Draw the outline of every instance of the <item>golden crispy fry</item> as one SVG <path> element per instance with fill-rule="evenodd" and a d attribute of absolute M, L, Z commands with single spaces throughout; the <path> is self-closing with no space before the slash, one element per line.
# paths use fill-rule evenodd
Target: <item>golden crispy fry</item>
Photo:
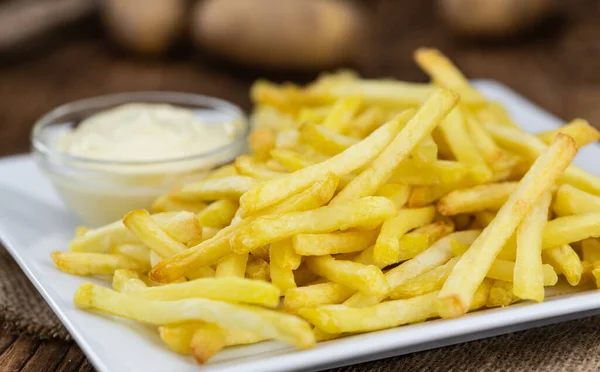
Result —
<path fill-rule="evenodd" d="M 358 115 L 344 134 L 347 134 L 353 137 L 362 139 L 367 136 L 371 133 L 384 122 L 384 113 L 382 109 L 378 107 L 374 106 L 365 109 L 362 113 Z"/>
<path fill-rule="evenodd" d="M 231 199 L 236 200 L 244 193 L 258 183 L 254 178 L 245 176 L 232 176 L 215 179 L 207 179 L 202 181 L 180 185 L 173 190 L 170 195 L 174 198 L 189 201 L 207 201 L 223 199 Z"/>
<path fill-rule="evenodd" d="M 239 204 L 235 201 L 227 199 L 219 200 L 212 203 L 205 209 L 198 214 L 198 221 L 203 226 L 218 228 L 222 228 L 228 225 L 232 220 L 239 206 Z"/>
<path fill-rule="evenodd" d="M 392 290 L 409 280 L 427 272 L 447 262 L 454 256 L 451 247 L 451 243 L 454 239 L 464 244 L 470 244 L 476 239 L 480 232 L 479 230 L 470 230 L 453 233 L 439 240 L 426 250 L 415 257 L 386 272 L 385 276 L 389 285 Z M 387 296 L 369 296 L 361 293 L 357 293 L 343 303 L 352 307 L 362 307 L 374 305 L 382 301 Z"/>
<path fill-rule="evenodd" d="M 303 142 L 309 144 L 321 153 L 332 156 L 337 154 L 345 150 L 359 141 L 354 138 L 342 135 L 324 126 L 317 125 L 309 122 L 302 123 L 300 130 L 300 137 Z"/>
<path fill-rule="evenodd" d="M 460 257 L 455 257 L 444 264 L 414 278 L 396 287 L 389 295 L 392 299 L 404 299 L 423 295 L 441 289 L 448 276 L 458 261 Z"/>
<path fill-rule="evenodd" d="M 240 175 L 247 176 L 254 178 L 258 180 L 267 180 L 277 178 L 286 174 L 281 172 L 276 172 L 269 169 L 264 165 L 257 162 L 247 155 L 243 155 L 236 158 L 235 162 L 235 166 L 237 171 Z"/>
<path fill-rule="evenodd" d="M 501 183 L 480 185 L 472 188 L 457 190 L 451 192 L 440 199 L 437 204 L 438 211 L 443 215 L 455 215 L 461 213 L 474 213 L 488 210 L 497 211 L 504 204 L 510 195 L 517 187 L 518 182 L 505 182 Z"/>
<path fill-rule="evenodd" d="M 372 195 L 390 178 L 397 164 L 404 160 L 414 148 L 416 144 L 423 140 L 438 124 L 456 104 L 459 98 L 454 92 L 446 90 L 439 90 L 431 95 L 393 140 L 373 161 L 370 166 L 363 171 L 355 178 L 331 201 L 335 204 L 342 203 L 365 196 Z"/>
<path fill-rule="evenodd" d="M 384 222 L 374 248 L 373 257 L 374 261 L 378 264 L 384 266 L 398 262 L 400 253 L 399 238 L 409 231 L 414 228 L 419 227 L 431 222 L 435 216 L 435 208 L 431 206 L 417 209 L 401 209 L 394 217 L 389 219 Z"/>
<path fill-rule="evenodd" d="M 116 292 L 91 283 L 83 283 L 75 293 L 74 300 L 75 304 L 82 309 L 102 312 L 156 325 L 165 325 L 191 321 L 200 320 L 218 325 L 222 327 L 248 331 L 270 339 L 276 339 L 300 348 L 307 348 L 313 346 L 315 342 L 314 336 L 308 324 L 297 317 L 256 307 L 238 305 L 212 300 L 198 298 L 175 301 L 156 301 L 144 299 L 136 295 L 128 295 Z"/>
<path fill-rule="evenodd" d="M 327 282 L 290 289 L 285 294 L 283 305 L 286 311 L 294 312 L 302 308 L 311 308 L 329 304 L 338 304 L 343 302 L 355 293 L 357 291 L 341 284 L 331 282 Z"/>
<path fill-rule="evenodd" d="M 168 195 L 162 195 L 155 200 L 152 205 L 152 212 L 155 213 L 167 212 L 176 211 L 187 211 L 197 213 L 201 211 L 206 208 L 206 204 L 202 202 L 190 202 L 177 200 L 172 198 Z"/>
<path fill-rule="evenodd" d="M 196 328 L 189 345 L 191 353 L 198 364 L 204 364 L 213 356 L 223 349 L 226 345 L 225 329 L 213 324 L 205 323 L 204 324 Z"/>
<path fill-rule="evenodd" d="M 243 278 L 245 277 L 246 270 L 246 266 L 248 259 L 248 254 L 240 254 L 232 253 L 225 256 L 218 261 L 216 268 L 215 277 L 220 278 L 232 277 Z"/>
<path fill-rule="evenodd" d="M 512 283 L 499 280 L 495 280 L 490 290 L 489 297 L 486 303 L 486 307 L 502 307 L 507 306 L 511 304 L 520 300 L 520 298 L 514 294 L 514 284 Z"/>
<path fill-rule="evenodd" d="M 485 276 L 491 279 L 501 280 L 508 282 L 513 282 L 514 278 L 514 274 L 515 262 L 497 259 L 492 262 L 489 270 Z M 557 274 L 553 268 L 547 264 L 543 264 L 542 267 L 542 281 L 544 286 L 550 286 L 556 284 L 558 279 Z"/>
<path fill-rule="evenodd" d="M 541 254 L 542 248 L 542 234 L 548 218 L 548 211 L 552 196 L 549 191 L 541 196 L 537 204 L 530 210 L 517 230 L 516 236 L 517 248 L 514 275 L 514 287 L 511 292 L 522 299 L 529 300 L 534 300 L 540 302 L 544 300 L 544 286 Z"/>
<path fill-rule="evenodd" d="M 373 266 L 367 266 L 350 261 L 336 260 L 329 255 L 326 256 L 313 256 L 306 259 L 306 263 L 311 271 L 333 282 L 344 285 L 365 294 L 379 296 L 384 295 L 390 290 L 385 277 L 381 270 Z"/>
<path fill-rule="evenodd" d="M 492 124 L 487 124 L 483 126 L 492 136 L 498 144 L 525 157 L 531 161 L 541 154 L 547 147 L 543 141 L 536 137 L 526 133 L 518 129 L 504 126 L 500 126 Z M 564 172 L 560 179 L 560 183 L 567 183 L 582 190 L 596 195 L 600 195 L 600 177 L 593 175 L 574 165 L 570 165 Z"/>
<path fill-rule="evenodd" d="M 150 265 L 150 251 L 146 245 L 140 244 L 133 244 L 124 244 L 115 246 L 110 249 L 110 254 L 119 254 L 124 255 L 139 261 L 145 265 Z"/>
<path fill-rule="evenodd" d="M 284 268 L 295 270 L 300 266 L 301 262 L 301 256 L 296 252 L 291 239 L 289 239 L 276 242 L 271 244 L 270 253 L 271 258 L 270 262 L 273 263 L 273 258 L 278 265 Z"/>
<path fill-rule="evenodd" d="M 600 132 L 583 119 L 574 119 L 568 124 L 556 129 L 536 134 L 536 136 L 547 144 L 551 144 L 558 133 L 562 133 L 571 136 L 575 141 L 579 148 L 586 146 L 586 145 L 600 140 Z"/>
<path fill-rule="evenodd" d="M 395 213 L 395 207 L 389 199 L 381 197 L 367 197 L 347 203 L 322 207 L 313 210 L 264 216 L 260 217 L 241 227 L 231 240 L 231 247 L 233 251 L 239 253 L 248 252 L 264 245 L 291 237 L 296 234 L 309 233 L 324 233 L 339 230 L 345 230 L 352 227 L 361 227 L 367 229 L 373 229 Z"/>
<path fill-rule="evenodd" d="M 253 219 L 246 219 L 237 225 L 226 227 L 211 239 L 205 241 L 161 263 L 152 269 L 149 277 L 158 282 L 171 282 L 180 278 L 198 268 L 216 263 L 220 259 L 231 252 L 230 239 L 244 223 L 248 223 Z M 328 173 L 306 190 L 264 210 L 263 213 L 283 213 L 315 208 L 326 203 L 333 195 L 337 186 L 337 178 L 333 173 Z"/>
<path fill-rule="evenodd" d="M 454 108 L 440 124 L 439 128 L 454 157 L 461 163 L 466 166 L 472 178 L 479 183 L 484 183 L 490 181 L 492 177 L 492 173 L 485 160 L 476 147 L 471 137 L 467 131 L 462 113 L 458 108 Z"/>
<path fill-rule="evenodd" d="M 552 210 L 559 216 L 565 216 L 575 214 L 580 214 L 592 212 L 600 212 L 600 197 L 591 194 L 574 187 L 568 184 L 561 185 L 556 193 L 552 206 Z"/>
<path fill-rule="evenodd" d="M 264 160 L 268 159 L 270 151 L 275 148 L 275 140 L 276 136 L 274 131 L 270 128 L 266 127 L 261 127 L 263 128 L 258 128 L 252 131 L 248 138 L 249 145 L 251 150 L 259 159 Z"/>
<path fill-rule="evenodd" d="M 358 111 L 362 103 L 362 98 L 359 96 L 347 96 L 349 97 L 340 98 L 333 106 L 331 110 L 323 122 L 324 127 L 339 133 L 343 133 L 348 128 L 349 124 L 353 117 Z"/>
<path fill-rule="evenodd" d="M 320 234 L 299 234 L 292 237 L 293 247 L 296 253 L 303 256 L 317 256 L 335 254 L 357 252 L 364 250 L 375 242 L 379 233 L 378 229 L 374 230 L 337 232 Z"/>
<path fill-rule="evenodd" d="M 460 181 L 468 175 L 466 167 L 460 163 L 455 161 L 439 160 L 434 162 L 428 167 L 420 168 L 411 160 L 405 160 L 396 167 L 393 175 L 390 178 L 390 182 L 395 182 L 416 185 L 435 185 L 441 183 L 454 183 Z"/>
<path fill-rule="evenodd" d="M 116 269 L 126 269 L 141 272 L 146 272 L 150 269 L 149 265 L 124 255 L 118 254 L 91 253 L 87 252 L 63 252 L 55 251 L 51 253 L 51 257 L 55 265 L 62 271 L 74 275 L 84 276 L 95 275 L 112 275 Z"/>
<path fill-rule="evenodd" d="M 433 165 L 437 161 L 438 155 L 438 149 L 437 145 L 431 136 L 432 135 L 427 135 L 414 149 L 411 153 L 411 157 L 417 167 L 425 168 Z"/>
<path fill-rule="evenodd" d="M 585 214 L 560 217 L 550 221 L 546 225 L 543 232 L 543 244 L 542 249 L 547 249 L 568 244 L 588 238 L 600 236 L 600 213 L 587 213 Z"/>
<path fill-rule="evenodd" d="M 486 163 L 493 169 L 496 162 L 502 157 L 503 153 L 490 136 L 481 126 L 476 117 L 471 115 L 465 114 L 465 124 L 469 135 L 472 141 L 483 158 L 484 158 Z"/>
<path fill-rule="evenodd" d="M 412 232 L 406 234 L 399 239 L 400 254 L 398 260 L 400 262 L 413 258 L 431 246 L 435 242 L 441 238 L 453 232 L 453 226 L 447 224 L 441 221 L 437 221 L 435 222 L 416 229 Z"/>
<path fill-rule="evenodd" d="M 249 279 L 268 282 L 270 281 L 270 270 L 269 263 L 265 260 L 261 258 L 250 256 L 247 263 L 245 276 Z"/>
<path fill-rule="evenodd" d="M 383 184 L 377 191 L 375 195 L 385 197 L 391 200 L 396 208 L 398 210 L 404 206 L 408 200 L 410 193 L 410 187 L 406 185 L 402 184 Z"/>
<path fill-rule="evenodd" d="M 249 215 L 272 205 L 306 188 L 330 172 L 340 176 L 350 173 L 366 164 L 380 153 L 393 139 L 403 125 L 413 115 L 412 111 L 405 111 L 394 119 L 373 132 L 370 136 L 339 154 L 323 162 L 299 170 L 287 176 L 267 181 L 251 189 L 241 197 L 240 202 L 245 215 Z"/>
<path fill-rule="evenodd" d="M 450 275 L 441 291 L 436 305 L 441 316 L 445 318 L 458 316 L 465 313 L 471 305 L 472 297 L 480 283 L 486 275 L 499 252 L 528 212 L 544 192 L 548 191 L 573 159 L 576 153 L 576 145 L 570 137 L 563 135 L 559 135 L 554 143 L 535 162 L 493 220 L 463 256 Z"/>
<path fill-rule="evenodd" d="M 187 247 L 174 239 L 164 231 L 160 227 L 151 217 L 149 213 L 145 210 L 137 210 L 128 213 L 123 219 L 123 224 L 154 252 L 163 258 L 167 258 L 184 251 Z"/>
<path fill-rule="evenodd" d="M 566 244 L 564 245 L 544 250 L 543 255 L 544 260 L 554 267 L 557 272 L 563 274 L 571 286 L 577 286 L 581 279 L 583 272 L 583 267 L 580 258 L 570 245 Z"/>
<path fill-rule="evenodd" d="M 417 63 L 431 78 L 434 82 L 446 88 L 451 89 L 459 93 L 463 102 L 482 104 L 485 103 L 485 98 L 475 89 L 470 85 L 467 79 L 457 67 L 445 56 L 438 49 L 424 48 L 419 48 L 414 54 L 414 58 Z"/>

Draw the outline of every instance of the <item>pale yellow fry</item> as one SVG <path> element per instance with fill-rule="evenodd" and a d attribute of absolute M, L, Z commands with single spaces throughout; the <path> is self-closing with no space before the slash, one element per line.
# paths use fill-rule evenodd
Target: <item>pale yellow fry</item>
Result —
<path fill-rule="evenodd" d="M 504 182 L 500 183 L 480 185 L 471 188 L 452 191 L 440 199 L 437 204 L 437 209 L 441 214 L 450 216 L 462 213 L 472 213 L 490 210 L 497 211 L 504 204 L 510 195 L 517 188 L 518 182 Z"/>
<path fill-rule="evenodd" d="M 468 169 L 472 178 L 479 183 L 484 183 L 490 181 L 492 177 L 492 173 L 485 160 L 478 150 L 471 137 L 467 131 L 464 118 L 459 108 L 454 108 L 440 124 L 439 128 L 454 157 Z"/>
<path fill-rule="evenodd" d="M 162 258 L 167 258 L 184 251 L 187 247 L 174 239 L 164 231 L 160 227 L 151 217 L 147 210 L 135 210 L 127 214 L 123 219 L 123 224 L 142 242 Z"/>
<path fill-rule="evenodd" d="M 292 312 L 302 308 L 311 308 L 329 304 L 338 304 L 343 302 L 355 293 L 355 290 L 344 285 L 332 282 L 327 282 L 290 289 L 285 294 L 283 305 L 285 310 Z"/>
<path fill-rule="evenodd" d="M 499 252 L 528 212 L 544 192 L 548 191 L 573 159 L 576 153 L 576 145 L 570 137 L 563 135 L 559 135 L 554 143 L 535 162 L 498 213 L 495 219 L 490 223 L 457 264 L 441 290 L 437 304 L 437 308 L 441 316 L 445 318 L 458 316 L 465 313 L 469 308 L 474 294 L 477 288 L 486 275 Z"/>
<path fill-rule="evenodd" d="M 454 183 L 460 181 L 468 175 L 467 168 L 462 164 L 456 161 L 440 160 L 434 162 L 427 167 L 419 168 L 410 158 L 401 162 L 396 168 L 393 174 L 390 178 L 389 182 L 405 183 L 406 184 L 423 186 L 436 185 L 442 183 Z"/>
<path fill-rule="evenodd" d="M 581 241 L 581 246 L 582 256 L 583 260 L 589 262 L 593 264 L 598 261 L 600 261 L 600 241 L 597 239 L 592 238 Z"/>
<path fill-rule="evenodd" d="M 114 271 L 112 281 L 112 288 L 119 292 L 131 292 L 139 290 L 148 286 L 140 279 L 139 274 L 134 271 L 126 269 L 118 269 Z"/>
<path fill-rule="evenodd" d="M 484 127 L 492 136 L 498 144 L 512 151 L 525 157 L 531 161 L 539 156 L 547 147 L 543 141 L 534 136 L 515 128 L 490 124 L 485 124 Z M 600 195 L 600 177 L 589 173 L 582 169 L 574 165 L 570 165 L 564 172 L 559 181 L 561 183 L 567 183 L 582 190 L 596 195 Z"/>
<path fill-rule="evenodd" d="M 226 227 L 211 239 L 205 241 L 155 266 L 150 273 L 150 277 L 157 282 L 172 282 L 201 267 L 214 264 L 220 259 L 231 252 L 230 240 L 241 226 L 250 222 L 252 218 L 241 221 L 238 225 Z M 328 173 L 306 190 L 264 210 L 263 213 L 283 213 L 316 208 L 330 200 L 337 187 L 338 179 L 333 173 Z"/>
<path fill-rule="evenodd" d="M 472 115 L 465 114 L 465 124 L 469 135 L 476 147 L 478 151 L 492 169 L 495 169 L 495 163 L 502 157 L 503 153 L 502 151 L 487 132 L 482 127 L 477 118 Z"/>
<path fill-rule="evenodd" d="M 303 256 L 316 256 L 332 254 L 349 253 L 362 251 L 373 244 L 374 244 L 379 234 L 379 230 L 366 230 L 364 231 L 354 231 L 338 232 L 319 234 L 299 234 L 292 237 L 293 247 L 296 253 Z"/>
<path fill-rule="evenodd" d="M 220 230 L 219 228 L 207 227 L 203 227 L 202 230 L 202 241 L 207 240 L 215 236 Z M 195 243 L 197 244 L 189 244 L 192 245 L 196 245 L 200 243 Z"/>
<path fill-rule="evenodd" d="M 437 145 L 433 139 L 431 135 L 427 135 L 413 150 L 411 153 L 412 160 L 413 160 L 416 166 L 423 168 L 432 166 L 436 161 L 438 157 L 438 149 Z"/>
<path fill-rule="evenodd" d="M 162 195 L 155 200 L 152 205 L 152 209 L 153 213 L 157 213 L 175 211 L 187 211 L 197 213 L 201 211 L 206 208 L 206 204 L 202 202 L 190 202 L 177 200 L 172 198 L 168 195 Z"/>
<path fill-rule="evenodd" d="M 286 174 L 281 172 L 276 172 L 267 168 L 266 166 L 257 162 L 247 155 L 243 155 L 238 157 L 235 161 L 235 165 L 237 172 L 241 175 L 248 176 L 254 178 L 258 180 L 267 180 L 277 178 Z"/>
<path fill-rule="evenodd" d="M 248 253 L 242 254 L 231 253 L 225 256 L 218 261 L 216 268 L 215 277 L 218 278 L 234 277 L 239 278 L 244 278 L 245 276 L 247 260 L 248 260 Z"/>
<path fill-rule="evenodd" d="M 205 266 L 187 274 L 186 277 L 191 280 L 207 278 L 214 278 L 216 274 L 216 270 L 209 266 Z"/>
<path fill-rule="evenodd" d="M 78 289 L 74 297 L 75 304 L 82 309 L 102 312 L 135 320 L 150 324 L 165 325 L 197 320 L 213 323 L 222 327 L 248 331 L 267 338 L 276 339 L 300 348 L 309 348 L 315 344 L 315 339 L 310 327 L 306 322 L 296 317 L 278 312 L 255 307 L 231 304 L 224 302 L 198 298 L 175 301 L 156 301 L 144 299 L 136 295 L 128 295 L 116 292 L 91 283 L 84 283 Z"/>
<path fill-rule="evenodd" d="M 373 161 L 370 166 L 363 171 L 355 178 L 330 202 L 334 204 L 342 203 L 365 196 L 372 195 L 390 178 L 397 164 L 404 160 L 415 147 L 420 142 L 429 134 L 457 103 L 459 98 L 454 92 L 447 90 L 438 90 L 427 99 L 417 112 L 406 124 L 393 140 Z"/>
<path fill-rule="evenodd" d="M 490 290 L 489 297 L 486 303 L 486 307 L 502 307 L 507 306 L 520 300 L 520 298 L 514 294 L 514 284 L 500 280 L 496 280 L 492 286 Z"/>
<path fill-rule="evenodd" d="M 51 253 L 51 257 L 55 265 L 62 271 L 72 275 L 84 276 L 97 275 L 112 275 L 116 269 L 126 269 L 141 272 L 146 272 L 150 269 L 149 265 L 124 255 L 118 254 L 91 253 L 87 252 L 65 252 L 55 251 Z"/>
<path fill-rule="evenodd" d="M 401 209 L 394 217 L 387 220 L 383 223 L 381 230 L 374 247 L 373 258 L 376 263 L 384 266 L 398 262 L 400 251 L 399 239 L 406 233 L 414 228 L 422 226 L 431 222 L 435 216 L 435 208 L 432 206 L 428 207 L 413 209 Z"/>
<path fill-rule="evenodd" d="M 439 240 L 426 250 L 415 257 L 386 272 L 385 276 L 389 285 L 392 290 L 406 282 L 449 261 L 454 256 L 451 247 L 451 243 L 454 239 L 464 244 L 470 245 L 476 239 L 481 230 L 471 230 L 453 233 Z M 345 305 L 353 307 L 361 307 L 370 306 L 378 303 L 385 299 L 386 295 L 380 296 L 369 296 L 361 293 L 357 293 L 344 302 Z"/>
<path fill-rule="evenodd" d="M 575 141 L 579 148 L 586 146 L 586 145 L 600 140 L 600 132 L 595 128 L 589 124 L 589 122 L 583 119 L 574 119 L 568 124 L 556 129 L 539 133 L 535 135 L 547 144 L 551 144 L 558 133 L 562 133 L 571 136 Z"/>
<path fill-rule="evenodd" d="M 518 297 L 525 300 L 533 300 L 539 302 L 543 301 L 544 297 L 544 283 L 541 254 L 542 248 L 542 234 L 548 218 L 548 211 L 552 196 L 550 192 L 546 192 L 540 198 L 537 204 L 531 209 L 517 229 L 516 237 L 517 247 L 514 275 L 514 287 L 512 291 Z"/>
<path fill-rule="evenodd" d="M 407 202 L 410 195 L 410 188 L 408 185 L 400 184 L 383 184 L 377 191 L 375 195 L 385 197 L 391 200 L 396 208 L 398 210 L 404 206 Z"/>
<path fill-rule="evenodd" d="M 285 295 L 289 289 L 296 288 L 296 285 L 293 270 L 287 257 L 285 251 L 292 249 L 290 240 L 286 240 L 282 242 L 272 244 L 270 250 L 270 279 L 272 284 L 279 288 L 282 294 Z M 298 259 L 298 267 L 300 264 L 300 259 Z M 283 265 L 284 263 L 289 265 L 287 267 Z"/>
<path fill-rule="evenodd" d="M 398 259 L 399 262 L 413 258 L 431 246 L 435 242 L 441 238 L 453 232 L 453 227 L 441 221 L 435 222 L 416 229 L 412 232 L 406 234 L 399 239 L 400 253 Z"/>
<path fill-rule="evenodd" d="M 300 266 L 302 257 L 296 252 L 294 247 L 292 243 L 292 239 L 288 239 L 273 243 L 272 242 L 270 250 L 271 263 L 275 260 L 278 265 L 284 268 L 295 270 Z"/>
<path fill-rule="evenodd" d="M 258 183 L 253 177 L 241 176 L 236 175 L 215 179 L 208 179 L 197 182 L 184 184 L 174 189 L 170 195 L 175 198 L 183 200 L 193 201 L 197 201 L 225 199 L 232 199 L 236 200 L 244 193 Z"/>
<path fill-rule="evenodd" d="M 333 173 L 339 176 L 348 174 L 370 162 L 375 157 L 392 141 L 400 129 L 412 115 L 414 111 L 406 110 L 391 121 L 379 128 L 366 138 L 337 155 L 323 162 L 306 167 L 286 176 L 271 180 L 252 188 L 241 197 L 240 202 L 245 215 L 249 215 L 276 203 L 306 188 L 329 173 Z"/>
<path fill-rule="evenodd" d="M 378 226 L 385 220 L 395 214 L 395 207 L 389 199 L 381 197 L 367 197 L 342 204 L 325 206 L 313 210 L 264 216 L 257 218 L 246 225 L 241 226 L 231 241 L 231 247 L 234 252 L 239 253 L 247 252 L 270 243 L 285 239 L 297 234 L 310 233 L 324 233 L 356 227 L 361 227 L 367 229 L 372 229 Z"/>
<path fill-rule="evenodd" d="M 476 183 L 469 176 L 455 181 L 431 186 L 415 186 L 412 191 L 407 204 L 410 208 L 422 207 L 433 203 L 442 197 L 455 190 L 463 189 L 473 187 Z"/>
<path fill-rule="evenodd" d="M 286 149 L 275 149 L 271 151 L 271 156 L 281 164 L 289 172 L 294 172 L 299 170 L 310 166 L 316 164 L 316 161 L 298 153 L 294 151 Z"/>
<path fill-rule="evenodd" d="M 249 279 L 268 282 L 270 281 L 270 268 L 269 263 L 265 260 L 259 257 L 255 257 L 251 255 L 247 263 L 245 276 Z"/>
<path fill-rule="evenodd" d="M 454 257 L 446 263 L 416 277 L 396 287 L 389 295 L 392 299 L 404 299 L 423 295 L 441 289 L 445 281 L 458 261 L 460 257 Z"/>
<path fill-rule="evenodd" d="M 146 245 L 142 244 L 122 244 L 113 247 L 109 250 L 111 254 L 121 254 L 129 257 L 141 262 L 146 265 L 150 265 L 150 251 Z"/>
<path fill-rule="evenodd" d="M 559 273 L 563 274 L 571 286 L 577 286 L 581 279 L 583 272 L 583 267 L 580 258 L 570 245 L 566 244 L 561 246 L 543 250 L 543 258 Z"/>
<path fill-rule="evenodd" d="M 508 282 L 513 282 L 514 274 L 515 262 L 497 259 L 490 265 L 490 269 L 485 276 L 491 279 L 500 280 Z M 557 274 L 551 265 L 545 264 L 542 267 L 542 281 L 544 286 L 551 286 L 555 284 L 558 280 Z"/>
<path fill-rule="evenodd" d="M 347 286 L 367 295 L 374 295 L 378 296 L 385 295 L 390 289 L 384 275 L 379 268 L 372 266 L 367 266 L 350 261 L 336 260 L 329 255 L 325 256 L 314 256 L 306 258 L 306 262 L 310 270 L 320 276 L 328 279 L 333 282 Z"/>
<path fill-rule="evenodd" d="M 349 96 L 340 99 L 336 102 L 323 122 L 323 126 L 339 133 L 345 132 L 352 118 L 358 111 L 362 103 L 362 98 L 359 96 Z"/>
<path fill-rule="evenodd" d="M 327 106 L 313 107 L 305 107 L 301 108 L 297 116 L 297 122 L 303 123 L 308 121 L 318 123 L 322 123 L 330 112 L 332 107 L 328 105 Z"/>
<path fill-rule="evenodd" d="M 586 192 L 567 184 L 561 185 L 556 193 L 552 206 L 552 210 L 559 216 L 565 216 L 575 214 L 582 214 L 592 212 L 600 212 L 600 197 Z"/>
<path fill-rule="evenodd" d="M 547 249 L 568 244 L 592 237 L 600 237 L 600 213 L 586 213 L 586 214 L 566 216 L 557 218 L 548 222 L 545 227 L 543 233 L 543 242 L 542 249 Z"/>
<path fill-rule="evenodd" d="M 431 78 L 434 82 L 446 88 L 454 90 L 460 94 L 462 100 L 471 103 L 482 104 L 486 102 L 485 98 L 475 89 L 470 85 L 467 79 L 457 67 L 444 55 L 438 49 L 426 48 L 418 48 L 414 54 L 414 58 L 417 63 Z"/>

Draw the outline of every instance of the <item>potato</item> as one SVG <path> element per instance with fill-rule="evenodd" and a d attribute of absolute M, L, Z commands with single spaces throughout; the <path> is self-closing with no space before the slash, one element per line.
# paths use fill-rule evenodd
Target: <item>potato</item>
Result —
<path fill-rule="evenodd" d="M 180 35 L 184 22 L 186 10 L 186 2 L 182 0 L 107 0 L 103 2 L 102 14 L 107 30 L 116 41 L 127 49 L 143 54 L 157 54 L 165 52 L 173 43 L 176 38 Z"/>
<path fill-rule="evenodd" d="M 239 63 L 262 68 L 297 69 L 317 69 L 331 67 L 351 60 L 360 43 L 361 37 L 364 33 L 364 21 L 362 15 L 356 6 L 338 1 L 328 0 L 209 0 L 199 3 L 194 12 L 192 29 L 194 39 L 199 46 L 211 52 Z"/>

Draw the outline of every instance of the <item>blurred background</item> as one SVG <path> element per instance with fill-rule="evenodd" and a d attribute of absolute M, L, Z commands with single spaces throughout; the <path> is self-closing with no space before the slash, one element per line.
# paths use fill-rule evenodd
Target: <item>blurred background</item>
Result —
<path fill-rule="evenodd" d="M 225 98 L 250 111 L 249 86 L 258 76 L 279 81 L 308 82 L 324 70 L 351 68 L 368 78 L 393 77 L 404 80 L 425 81 L 426 77 L 412 61 L 412 51 L 421 46 L 436 47 L 453 59 L 469 78 L 498 80 L 564 119 L 583 116 L 597 126 L 600 121 L 600 1 L 596 0 L 261 0 L 0 0 L 0 156 L 29 151 L 29 130 L 37 118 L 57 105 L 78 99 L 107 93 L 137 90 L 167 90 L 200 93 Z"/>

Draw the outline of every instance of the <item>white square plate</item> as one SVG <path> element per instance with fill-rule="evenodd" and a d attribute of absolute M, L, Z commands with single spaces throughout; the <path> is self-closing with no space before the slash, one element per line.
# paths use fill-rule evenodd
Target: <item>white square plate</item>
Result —
<path fill-rule="evenodd" d="M 26 155 L 0 159 L 0 237 L 6 247 L 64 324 L 99 372 L 134 371 L 156 372 L 173 371 L 289 371 L 326 368 L 368 361 L 447 345 L 600 313 L 600 292 L 593 291 L 556 297 L 539 304 L 525 303 L 506 308 L 486 310 L 451 320 L 437 320 L 320 343 L 311 350 L 299 351 L 275 342 L 266 342 L 250 346 L 231 348 L 219 354 L 202 368 L 195 364 L 191 357 L 183 357 L 169 351 L 161 342 L 155 328 L 78 310 L 71 301 L 76 288 L 86 279 L 64 274 L 55 268 L 49 257 L 52 250 L 65 250 L 77 223 L 58 198 L 49 183 L 36 167 L 31 157 Z M 535 106 L 502 85 L 488 81 L 479 81 L 474 84 L 487 96 L 506 105 L 515 121 L 530 132 L 536 132 L 553 129 L 562 124 L 560 120 Z M 600 146 L 593 144 L 581 150 L 575 162 L 589 171 L 600 174 Z"/>

